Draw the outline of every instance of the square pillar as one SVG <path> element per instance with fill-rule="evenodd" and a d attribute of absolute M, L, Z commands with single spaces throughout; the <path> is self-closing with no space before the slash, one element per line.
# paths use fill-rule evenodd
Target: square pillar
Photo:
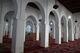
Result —
<path fill-rule="evenodd" d="M 9 33 L 9 38 L 12 38 L 12 34 L 13 26 L 13 20 L 11 19 L 10 18 L 8 27 Z"/>
<path fill-rule="evenodd" d="M 41 32 L 41 36 L 40 34 L 41 38 L 41 46 L 46 48 L 49 47 L 49 24 L 43 23 L 41 23 L 41 29 L 42 27 Z"/>
<path fill-rule="evenodd" d="M 71 25 L 72 31 L 72 36 L 71 40 L 74 41 L 74 31 L 73 20 L 72 23 L 72 27 Z"/>
<path fill-rule="evenodd" d="M 70 19 L 71 23 L 70 23 L 70 28 L 68 29 L 68 34 L 69 34 L 69 36 L 68 38 L 70 41 L 74 41 L 74 31 L 73 31 L 75 29 L 73 28 L 73 22 Z M 69 30 L 69 29 L 71 29 Z"/>
<path fill-rule="evenodd" d="M 67 42 L 68 42 L 68 22 L 66 20 L 65 24 L 64 28 L 65 26 L 64 31 L 64 35 L 65 33 L 64 37 L 64 41 Z"/>
<path fill-rule="evenodd" d="M 5 25 L 4 19 L 5 18 L 1 17 L 0 26 L 0 43 L 4 42 L 3 41 L 4 29 L 4 23 Z"/>
<path fill-rule="evenodd" d="M 25 40 L 24 35 L 25 37 L 24 30 L 25 32 L 24 27 L 25 29 L 24 25 L 24 21 L 21 19 L 14 19 L 13 25 L 13 29 L 12 42 L 12 53 L 25 53 L 23 52 L 24 50 L 24 38 Z"/>
<path fill-rule="evenodd" d="M 61 44 L 61 21 L 59 19 L 55 24 L 55 43 L 57 44 Z"/>
<path fill-rule="evenodd" d="M 39 40 L 39 23 L 37 23 L 36 29 L 37 27 L 37 32 L 36 37 L 37 35 L 36 40 Z"/>

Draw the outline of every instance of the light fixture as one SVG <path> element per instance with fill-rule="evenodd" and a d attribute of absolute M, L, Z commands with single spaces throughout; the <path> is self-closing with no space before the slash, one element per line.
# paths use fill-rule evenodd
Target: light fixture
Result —
<path fill-rule="evenodd" d="M 50 26 L 51 25 L 54 23 L 50 22 Z"/>
<path fill-rule="evenodd" d="M 57 5 L 57 0 L 55 0 L 55 6 L 54 4 L 53 8 L 56 9 L 60 6 Z"/>
<path fill-rule="evenodd" d="M 67 17 L 70 19 L 71 19 L 71 16 Z"/>

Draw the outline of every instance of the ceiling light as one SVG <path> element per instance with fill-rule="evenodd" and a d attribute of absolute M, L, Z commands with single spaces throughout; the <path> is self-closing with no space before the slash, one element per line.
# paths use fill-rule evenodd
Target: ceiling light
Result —
<path fill-rule="evenodd" d="M 50 26 L 51 25 L 54 23 L 50 22 Z"/>
<path fill-rule="evenodd" d="M 67 17 L 70 19 L 71 19 L 71 16 Z"/>

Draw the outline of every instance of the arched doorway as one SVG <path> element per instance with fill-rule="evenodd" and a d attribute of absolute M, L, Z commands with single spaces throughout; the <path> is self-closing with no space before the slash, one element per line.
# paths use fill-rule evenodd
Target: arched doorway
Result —
<path fill-rule="evenodd" d="M 44 10 L 42 6 L 39 2 L 35 1 L 36 2 L 28 2 L 26 8 L 26 10 L 29 6 L 31 8 L 29 9 L 34 8 L 34 10 L 40 11 L 39 12 L 40 15 L 41 13 L 42 18 L 40 22 L 40 23 L 39 23 L 37 23 L 41 25 L 38 25 L 37 26 L 37 30 L 38 28 L 37 33 L 37 39 L 38 37 L 37 41 L 38 39 L 40 40 L 40 43 L 42 43 L 41 46 L 45 47 L 44 44 L 46 42 L 42 42 L 46 40 L 43 40 L 46 38 L 44 37 L 43 39 L 44 34 L 43 36 L 44 33 L 41 31 L 40 34 L 41 36 L 40 37 L 41 39 L 39 39 L 39 34 L 40 29 L 39 31 L 39 26 L 41 26 L 40 28 L 41 28 L 42 31 L 43 30 L 42 27 L 42 24 L 40 24 L 41 23 L 44 22 L 45 19 Z M 37 13 L 37 12 L 36 11 L 36 13 Z M 39 20 L 38 19 L 38 21 L 39 21 Z"/>
<path fill-rule="evenodd" d="M 55 17 L 53 13 L 54 12 L 50 12 L 49 19 L 49 44 L 51 47 L 52 43 L 54 43 L 55 35 Z"/>
<path fill-rule="evenodd" d="M 52 38 L 55 39 L 55 25 L 54 21 L 50 21 L 49 24 L 49 33 Z"/>
<path fill-rule="evenodd" d="M 54 39 L 55 37 L 55 39 L 56 40 L 51 42 L 55 43 L 54 42 L 58 44 L 60 44 L 60 40 L 59 33 L 59 26 L 58 28 L 59 23 L 59 19 L 57 13 L 55 11 L 51 11 L 49 15 L 49 19 L 51 17 L 53 21 L 53 25 L 52 23 L 53 26 L 51 30 L 53 29 L 54 31 L 54 35 L 53 33 L 54 37 L 53 35 L 54 38 L 51 39 Z"/>
<path fill-rule="evenodd" d="M 15 12 L 13 11 L 8 11 L 10 12 L 6 13 L 4 20 L 4 24 L 5 22 L 4 27 L 4 35 L 7 35 L 9 37 L 7 38 L 12 38 L 13 25 L 13 20 L 14 22 L 13 18 L 14 20 Z"/>
<path fill-rule="evenodd" d="M 61 22 L 61 33 L 62 43 L 63 41 L 68 42 L 68 38 L 67 31 L 67 22 L 65 17 L 63 16 L 62 15 Z"/>
<path fill-rule="evenodd" d="M 26 34 L 25 39 L 26 41 L 28 38 L 28 42 L 29 40 L 36 41 L 36 38 L 37 34 L 36 36 L 37 31 L 37 27 L 36 23 L 37 25 L 37 21 L 33 16 L 29 16 L 26 20 L 27 20 L 26 23 L 26 29 L 25 36 Z"/>

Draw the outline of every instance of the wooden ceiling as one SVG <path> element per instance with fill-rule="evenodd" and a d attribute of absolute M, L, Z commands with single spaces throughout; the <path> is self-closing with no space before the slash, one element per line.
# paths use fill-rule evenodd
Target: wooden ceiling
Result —
<path fill-rule="evenodd" d="M 80 0 L 57 0 L 62 4 L 73 13 L 75 13 L 80 12 Z"/>

